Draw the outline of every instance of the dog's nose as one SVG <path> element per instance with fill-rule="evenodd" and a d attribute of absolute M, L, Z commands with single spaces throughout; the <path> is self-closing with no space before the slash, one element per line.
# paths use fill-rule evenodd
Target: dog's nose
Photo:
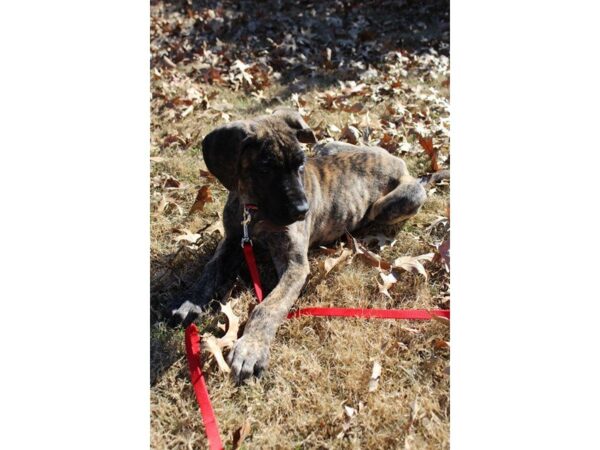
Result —
<path fill-rule="evenodd" d="M 309 210 L 309 206 L 307 201 L 305 200 L 301 200 L 303 201 L 296 202 L 291 205 L 290 211 L 292 218 L 296 220 L 300 220 L 304 218 Z"/>

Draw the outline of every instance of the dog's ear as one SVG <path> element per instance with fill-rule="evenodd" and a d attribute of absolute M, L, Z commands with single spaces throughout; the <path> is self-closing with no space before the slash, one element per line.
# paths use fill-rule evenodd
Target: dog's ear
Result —
<path fill-rule="evenodd" d="M 296 136 L 299 142 L 306 143 L 316 143 L 317 141 L 316 137 L 311 129 L 298 112 L 291 109 L 282 108 L 274 111 L 273 114 L 282 118 L 286 122 L 288 126 L 296 131 Z"/>
<path fill-rule="evenodd" d="M 217 128 L 210 132 L 204 139 L 202 143 L 202 149 L 204 160 L 209 171 L 230 191 L 236 190 L 239 177 L 239 161 L 242 149 L 247 141 L 254 136 L 254 131 L 250 121 L 235 121 Z"/>

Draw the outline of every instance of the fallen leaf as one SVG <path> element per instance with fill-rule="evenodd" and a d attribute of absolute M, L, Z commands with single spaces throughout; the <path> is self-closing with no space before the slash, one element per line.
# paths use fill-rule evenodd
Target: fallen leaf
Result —
<path fill-rule="evenodd" d="M 325 254 L 332 255 L 336 253 L 337 253 L 338 250 L 334 248 L 328 248 L 324 246 L 319 246 L 319 251 Z"/>
<path fill-rule="evenodd" d="M 200 169 L 200 176 L 203 177 L 207 178 L 210 180 L 215 180 L 216 178 L 208 171 Z"/>
<path fill-rule="evenodd" d="M 341 132 L 340 128 L 333 124 L 328 124 L 326 128 L 330 135 L 333 136 L 334 132 L 336 134 Z"/>
<path fill-rule="evenodd" d="M 156 157 L 150 157 L 150 161 L 158 163 L 161 162 L 163 162 L 167 159 L 163 157 L 154 156 Z"/>
<path fill-rule="evenodd" d="M 207 333 L 202 336 L 202 340 L 203 348 L 214 357 L 220 370 L 229 374 L 230 369 L 225 360 L 222 353 L 223 349 L 231 349 L 236 340 L 239 330 L 239 318 L 233 311 L 230 302 L 226 304 L 221 304 L 221 312 L 226 315 L 228 322 L 228 326 L 226 334 L 220 338 L 216 338 L 213 334 Z"/>
<path fill-rule="evenodd" d="M 441 339 L 435 339 L 433 342 L 434 348 L 439 349 L 450 349 L 450 343 Z"/>
<path fill-rule="evenodd" d="M 209 185 L 205 185 L 200 188 L 198 192 L 195 200 L 188 214 L 190 215 L 196 212 L 199 212 L 203 210 L 205 203 L 212 202 L 212 197 Z"/>
<path fill-rule="evenodd" d="M 415 273 L 419 273 L 424 276 L 427 281 L 428 275 L 421 261 L 430 261 L 434 258 L 434 253 L 428 253 L 423 255 L 415 256 L 403 256 L 395 259 L 392 265 L 395 268 L 400 268 L 407 271 Z"/>
<path fill-rule="evenodd" d="M 181 185 L 181 183 L 177 180 L 171 177 L 169 177 L 164 183 L 164 188 L 179 188 Z"/>
<path fill-rule="evenodd" d="M 154 215 L 159 215 L 163 213 L 166 213 L 167 209 L 168 206 L 172 206 L 176 208 L 181 215 L 183 215 L 183 210 L 180 205 L 176 203 L 173 199 L 164 195 L 163 195 L 160 201 L 155 210 Z"/>
<path fill-rule="evenodd" d="M 339 138 L 341 140 L 345 140 L 352 144 L 356 144 L 359 142 L 360 136 L 360 131 L 355 127 L 351 125 L 346 125 L 348 126 L 345 126 Z"/>
<path fill-rule="evenodd" d="M 344 405 L 344 410 L 348 418 L 352 418 L 355 414 L 356 416 L 356 409 L 346 405 Z"/>
<path fill-rule="evenodd" d="M 217 338 L 211 334 L 208 334 L 202 337 L 202 345 L 205 350 L 211 354 L 212 354 L 215 359 L 220 370 L 226 373 L 230 373 L 230 368 L 226 362 L 222 353 L 222 349 L 219 345 Z"/>
<path fill-rule="evenodd" d="M 450 270 L 450 239 L 449 237 L 443 241 L 439 246 L 437 246 L 436 254 L 434 258 L 433 262 L 443 262 L 444 267 L 447 272 L 451 271 Z"/>
<path fill-rule="evenodd" d="M 177 68 L 176 64 L 169 58 L 166 56 L 164 56 L 163 59 L 166 64 L 170 67 L 173 68 Z"/>
<path fill-rule="evenodd" d="M 347 237 L 352 244 L 356 255 L 361 259 L 368 264 L 381 270 L 389 271 L 393 267 L 390 263 L 376 254 L 372 252 L 366 248 L 361 244 L 353 237 L 349 234 L 347 234 Z"/>
<path fill-rule="evenodd" d="M 353 81 L 349 81 L 345 84 L 348 86 L 342 88 L 342 93 L 345 95 L 354 95 L 362 92 L 367 89 L 368 89 L 367 85 L 363 83 L 357 84 Z M 341 81 L 340 84 L 342 84 Z"/>
<path fill-rule="evenodd" d="M 222 220 L 219 219 L 202 231 L 208 234 L 212 234 L 213 232 L 218 231 L 223 238 L 225 236 L 224 227 Z"/>
<path fill-rule="evenodd" d="M 352 253 L 350 249 L 344 248 L 339 256 L 335 257 L 330 257 L 326 258 L 323 264 L 323 268 L 325 272 L 324 274 L 326 275 L 337 265 L 341 262 L 347 259 Z"/>
<path fill-rule="evenodd" d="M 358 102 L 350 106 L 344 108 L 345 113 L 346 112 L 353 113 L 357 113 L 363 110 L 364 108 L 364 104 L 360 102 Z"/>
<path fill-rule="evenodd" d="M 232 309 L 231 303 L 229 301 L 226 305 L 221 304 L 221 312 L 227 316 L 228 322 L 228 328 L 226 333 L 223 337 L 219 339 L 219 343 L 222 348 L 231 348 L 233 344 L 237 339 L 239 328 L 239 323 L 240 321 L 238 316 L 236 316 Z"/>
<path fill-rule="evenodd" d="M 239 429 L 234 432 L 233 436 L 232 449 L 235 450 L 239 448 L 247 437 L 250 435 L 251 429 L 251 425 L 249 419 L 245 419 L 244 423 Z"/>
<path fill-rule="evenodd" d="M 396 278 L 392 273 L 388 274 L 381 272 L 380 271 L 380 275 L 383 281 L 383 284 L 381 284 L 377 283 L 379 290 L 379 292 L 385 295 L 389 298 L 391 299 L 392 298 L 388 291 L 388 289 L 392 287 L 398 280 Z"/>
<path fill-rule="evenodd" d="M 376 361 L 375 361 L 373 365 L 372 372 L 369 382 L 368 392 L 373 392 L 377 389 L 379 381 L 381 375 L 382 367 L 380 363 Z"/>
<path fill-rule="evenodd" d="M 173 239 L 177 242 L 185 241 L 189 243 L 194 244 L 201 238 L 201 234 L 192 233 L 188 230 L 183 230 L 187 232 L 186 233 L 176 237 Z"/>
<path fill-rule="evenodd" d="M 433 171 L 436 172 L 440 170 L 438 162 L 438 156 L 437 151 L 438 150 L 434 149 L 433 142 L 431 137 L 426 138 L 418 134 L 418 140 L 420 144 L 431 159 L 431 166 Z"/>
<path fill-rule="evenodd" d="M 194 108 L 194 105 L 191 105 L 182 112 L 181 117 L 184 118 L 192 112 L 193 112 Z"/>

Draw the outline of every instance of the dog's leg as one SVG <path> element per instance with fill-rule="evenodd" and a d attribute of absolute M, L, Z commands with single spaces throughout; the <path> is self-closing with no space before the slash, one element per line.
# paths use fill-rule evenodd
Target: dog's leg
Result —
<path fill-rule="evenodd" d="M 421 183 L 417 180 L 409 176 L 402 177 L 399 185 L 386 195 L 378 199 L 371 207 L 368 220 L 386 224 L 394 224 L 408 219 L 416 214 L 424 203 L 427 197 L 426 192 Z"/>
<path fill-rule="evenodd" d="M 226 292 L 231 286 L 237 276 L 243 258 L 239 238 L 234 239 L 226 238 L 220 242 L 214 255 L 206 265 L 199 280 L 191 289 L 187 295 L 191 299 L 185 301 L 179 305 L 172 305 L 171 310 L 171 317 L 170 324 L 174 326 L 180 323 L 185 327 L 198 317 L 204 307 L 217 296 Z"/>
<path fill-rule="evenodd" d="M 308 240 L 303 236 L 297 234 L 291 236 L 291 242 L 282 242 L 274 239 L 270 246 L 278 271 L 284 266 L 279 282 L 263 302 L 257 305 L 253 310 L 245 328 L 243 336 L 237 341 L 228 357 L 235 380 L 239 383 L 253 374 L 258 375 L 268 366 L 269 348 L 279 326 L 285 319 L 290 309 L 298 297 L 310 270 L 307 256 L 308 246 Z"/>

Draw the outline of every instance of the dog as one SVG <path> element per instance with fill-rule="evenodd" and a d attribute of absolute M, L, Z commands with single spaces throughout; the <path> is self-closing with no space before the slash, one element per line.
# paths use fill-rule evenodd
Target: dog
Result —
<path fill-rule="evenodd" d="M 229 123 L 212 130 L 202 141 L 203 156 L 208 170 L 230 191 L 223 212 L 224 237 L 186 301 L 171 310 L 171 323 L 189 325 L 213 299 L 219 298 L 233 285 L 243 260 L 241 241 L 243 234 L 242 220 L 245 204 L 257 207 L 248 226 L 251 239 L 264 244 L 271 254 L 279 280 L 274 289 L 252 310 L 241 338 L 237 340 L 228 357 L 235 381 L 239 383 L 253 375 L 258 376 L 267 367 L 270 347 L 279 326 L 298 297 L 309 273 L 308 250 L 311 246 L 333 242 L 347 231 L 352 231 L 373 222 L 391 224 L 402 222 L 417 214 L 427 198 L 425 184 L 448 177 L 447 173 L 438 172 L 430 176 L 415 178 L 410 175 L 403 160 L 378 147 L 367 147 L 335 142 L 314 146 L 316 157 L 306 158 L 300 143 L 317 143 L 316 136 L 297 111 L 281 109 L 269 115 Z"/>

